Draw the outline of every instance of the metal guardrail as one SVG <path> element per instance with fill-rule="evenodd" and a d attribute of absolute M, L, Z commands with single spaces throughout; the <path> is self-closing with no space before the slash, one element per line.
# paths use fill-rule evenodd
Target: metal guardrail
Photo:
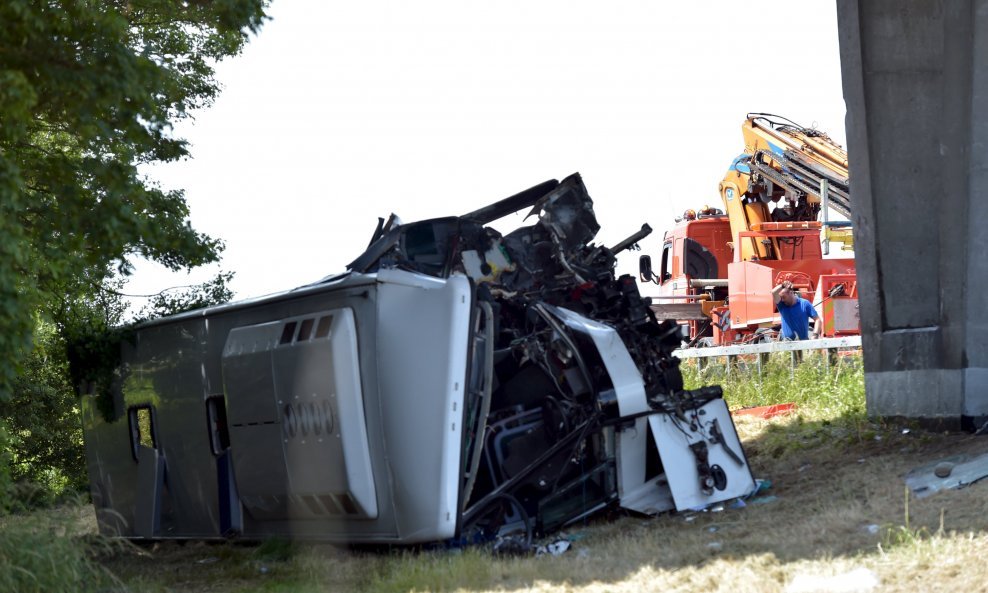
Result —
<path fill-rule="evenodd" d="M 681 349 L 674 351 L 673 355 L 682 359 L 689 358 L 700 358 L 749 354 L 765 354 L 775 352 L 779 352 L 861 347 L 861 336 L 847 336 L 845 337 L 815 339 L 817 340 L 785 341 L 728 346 Z"/>
<path fill-rule="evenodd" d="M 762 365 L 768 354 L 775 352 L 790 352 L 790 370 L 793 375 L 799 357 L 796 353 L 808 350 L 834 350 L 842 348 L 861 348 L 861 335 L 835 338 L 826 338 L 813 340 L 791 341 L 784 341 L 728 346 L 681 349 L 674 351 L 672 355 L 682 359 L 696 359 L 701 369 L 708 359 L 714 357 L 726 357 L 726 374 L 730 375 L 735 357 L 740 355 L 757 354 L 757 371 L 760 378 L 762 373 Z M 824 357 L 828 372 L 831 362 L 831 358 L 836 352 Z"/>

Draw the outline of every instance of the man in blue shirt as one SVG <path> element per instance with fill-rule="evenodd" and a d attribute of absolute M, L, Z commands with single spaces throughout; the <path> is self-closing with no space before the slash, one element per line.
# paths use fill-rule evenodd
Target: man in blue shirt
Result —
<path fill-rule="evenodd" d="M 782 321 L 781 330 L 781 339 L 790 340 L 803 340 L 820 337 L 822 321 L 809 301 L 798 296 L 795 292 L 791 281 L 785 280 L 772 289 L 773 300 L 781 316 Z M 813 333 L 809 332 L 809 318 L 815 319 Z"/>

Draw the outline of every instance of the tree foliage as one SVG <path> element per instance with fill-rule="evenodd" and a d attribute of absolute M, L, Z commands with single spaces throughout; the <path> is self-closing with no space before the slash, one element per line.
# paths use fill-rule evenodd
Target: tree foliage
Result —
<path fill-rule="evenodd" d="M 212 279 L 200 284 L 189 286 L 178 292 L 165 291 L 151 297 L 148 303 L 138 314 L 138 320 L 152 319 L 228 302 L 235 296 L 228 284 L 234 277 L 234 272 L 220 272 Z"/>
<path fill-rule="evenodd" d="M 33 350 L 28 354 L 12 386 L 10 399 L 0 402 L 0 426 L 6 425 L 6 437 L 0 434 L 0 442 L 6 439 L 0 458 L 0 491 L 4 484 L 3 474 L 16 486 L 6 497 L 0 492 L 0 511 L 5 503 L 22 506 L 47 503 L 65 492 L 78 492 L 88 484 L 76 387 L 81 381 L 96 382 L 98 391 L 107 391 L 119 364 L 120 341 L 130 334 L 130 324 L 123 324 L 127 311 L 127 303 L 119 291 L 123 282 L 118 276 L 105 281 L 97 292 L 63 303 L 52 315 L 61 321 L 56 324 L 37 316 Z M 226 302 L 234 297 L 227 284 L 234 274 L 227 271 L 204 283 L 185 287 L 179 291 L 168 291 L 152 297 L 133 323 Z M 110 377 L 100 377 L 100 371 L 105 371 Z"/>
<path fill-rule="evenodd" d="M 114 267 L 127 272 L 127 256 L 145 256 L 175 270 L 216 261 L 222 243 L 194 230 L 188 222 L 188 208 L 181 191 L 167 191 L 148 181 L 137 169 L 142 164 L 180 159 L 188 155 L 187 143 L 172 134 L 172 124 L 211 102 L 220 90 L 212 69 L 216 61 L 238 53 L 265 18 L 266 0 L 6 0 L 0 4 L 0 298 L 0 400 L 9 398 L 21 358 L 30 351 L 37 310 L 46 315 L 67 301 L 96 290 Z"/>
<path fill-rule="evenodd" d="M 82 446 L 82 429 L 78 414 L 78 399 L 68 380 L 67 363 L 61 338 L 53 324 L 39 320 L 32 352 L 27 357 L 13 385 L 10 400 L 0 402 L 0 417 L 6 425 L 8 434 L 9 476 L 21 489 L 16 498 L 34 503 L 43 502 L 67 490 L 80 491 L 88 482 Z"/>

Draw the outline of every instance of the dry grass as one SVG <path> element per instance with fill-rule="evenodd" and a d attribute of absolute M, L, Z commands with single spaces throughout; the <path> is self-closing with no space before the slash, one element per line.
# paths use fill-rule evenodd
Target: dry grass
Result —
<path fill-rule="evenodd" d="M 139 590 L 203 591 L 649 591 L 781 591 L 799 575 L 828 576 L 864 566 L 878 575 L 884 591 L 954 588 L 971 585 L 987 576 L 980 560 L 988 546 L 986 500 L 982 484 L 910 502 L 910 529 L 905 531 L 904 488 L 900 476 L 914 466 L 949 455 L 985 447 L 981 438 L 961 435 L 902 434 L 889 430 L 878 432 L 882 439 L 831 448 L 819 447 L 777 459 L 757 453 L 758 439 L 749 437 L 748 447 L 756 475 L 772 479 L 775 502 L 691 516 L 668 515 L 655 518 L 621 517 L 614 521 L 601 520 L 569 531 L 575 546 L 561 557 L 492 558 L 484 547 L 455 552 L 355 552 L 326 546 L 294 545 L 283 554 L 266 555 L 263 549 L 239 546 L 169 543 L 108 561 L 108 566 Z M 742 421 L 749 436 L 779 422 Z M 877 533 L 868 532 L 869 525 L 879 525 Z"/>
<path fill-rule="evenodd" d="M 759 383 L 777 382 L 771 393 L 729 384 L 727 392 L 732 407 L 800 398 L 800 415 L 768 421 L 741 417 L 736 421 L 756 477 L 772 480 L 773 501 L 720 512 L 666 515 L 653 518 L 626 516 L 603 518 L 567 530 L 574 547 L 560 557 L 495 558 L 483 547 L 451 551 L 357 551 L 328 546 L 273 542 L 260 546 L 163 543 L 105 558 L 104 563 L 136 591 L 385 591 L 526 591 L 557 592 L 719 591 L 744 592 L 839 590 L 847 582 L 824 580 L 850 572 L 857 590 L 892 591 L 941 590 L 986 591 L 988 575 L 983 559 L 988 551 L 988 482 L 907 503 L 902 475 L 912 468 L 952 455 L 988 450 L 988 438 L 956 434 L 937 434 L 870 422 L 864 417 L 859 366 L 841 367 L 845 378 L 822 377 L 820 369 L 801 369 L 802 378 L 764 378 Z M 746 401 L 731 401 L 731 394 L 750 390 Z M 830 400 L 819 391 L 843 392 Z M 872 577 L 880 584 L 871 589 L 864 587 Z M 755 381 L 749 375 L 733 381 Z"/>

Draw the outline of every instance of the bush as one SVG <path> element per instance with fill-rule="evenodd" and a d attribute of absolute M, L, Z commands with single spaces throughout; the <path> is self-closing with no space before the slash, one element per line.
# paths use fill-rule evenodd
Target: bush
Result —
<path fill-rule="evenodd" d="M 36 521 L 29 526 L 25 523 L 5 524 L 0 531 L 0 591 L 15 593 L 47 593 L 51 592 L 70 593 L 107 590 L 108 586 L 117 581 L 93 559 L 94 546 L 107 546 L 112 544 L 103 540 L 86 541 L 75 537 L 65 537 L 64 528 L 42 521 L 40 526 Z"/>
<path fill-rule="evenodd" d="M 32 505 L 48 503 L 66 493 L 84 490 L 88 482 L 85 464 L 81 424 L 79 416 L 77 397 L 68 382 L 67 366 L 64 347 L 53 324 L 40 321 L 37 325 L 35 346 L 14 382 L 10 401 L 0 401 L 0 420 L 7 429 L 6 457 L 0 461 L 9 478 L 16 482 L 12 492 L 19 503 Z"/>

